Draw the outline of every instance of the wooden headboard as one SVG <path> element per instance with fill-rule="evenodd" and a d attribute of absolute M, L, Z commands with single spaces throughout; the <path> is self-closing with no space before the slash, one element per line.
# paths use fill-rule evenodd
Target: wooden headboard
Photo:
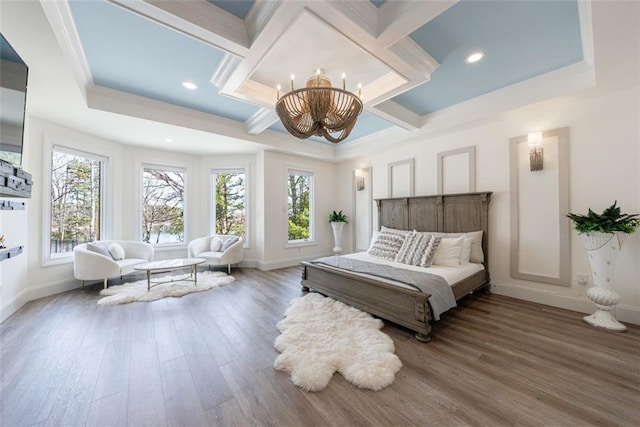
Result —
<path fill-rule="evenodd" d="M 488 267 L 488 207 L 492 192 L 478 192 L 457 194 L 408 197 L 402 198 L 376 199 L 378 210 L 378 230 L 383 226 L 397 229 L 408 230 L 443 232 L 455 233 L 483 230 L 482 247 L 485 259 L 484 266 Z"/>

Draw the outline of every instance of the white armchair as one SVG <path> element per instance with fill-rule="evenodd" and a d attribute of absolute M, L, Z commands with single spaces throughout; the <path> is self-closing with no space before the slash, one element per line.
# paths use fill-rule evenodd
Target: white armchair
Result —
<path fill-rule="evenodd" d="M 111 240 L 95 242 L 106 249 L 113 243 L 117 243 L 123 249 L 122 259 L 115 260 L 108 252 L 104 254 L 89 250 L 86 243 L 77 245 L 74 249 L 74 277 L 82 282 L 82 290 L 86 280 L 103 280 L 105 290 L 107 287 L 107 279 L 133 273 L 135 266 L 143 263 L 152 261 L 154 257 L 154 247 L 146 242 Z"/>
<path fill-rule="evenodd" d="M 243 238 L 238 236 L 226 235 L 215 235 L 194 239 L 188 245 L 188 256 L 191 258 L 196 257 L 206 259 L 205 263 L 215 266 L 227 265 L 227 274 L 231 274 L 231 265 L 240 263 L 243 258 Z M 218 249 L 217 241 L 212 245 L 214 238 L 221 240 L 222 245 Z M 224 247 L 225 243 L 229 246 L 226 248 Z M 233 242 L 228 239 L 234 239 Z"/>

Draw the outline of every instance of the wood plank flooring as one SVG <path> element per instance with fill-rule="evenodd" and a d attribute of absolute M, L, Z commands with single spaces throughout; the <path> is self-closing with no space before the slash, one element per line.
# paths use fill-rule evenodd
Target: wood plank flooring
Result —
<path fill-rule="evenodd" d="M 100 284 L 31 302 L 0 325 L 0 426 L 122 426 L 126 425 L 193 426 L 217 425 L 224 426 L 402 426 L 640 426 L 640 327 L 631 325 L 627 333 L 609 333 L 584 324 L 582 314 L 493 295 L 470 295 L 435 324 L 432 343 L 418 344 L 410 331 L 388 323 L 383 331 L 392 337 L 403 366 L 392 385 L 379 392 L 360 390 L 336 374 L 325 391 L 310 394 L 292 385 L 287 374 L 271 368 L 277 354 L 272 345 L 278 333 L 275 327 L 292 298 L 300 296 L 300 267 L 264 272 L 251 269 L 234 270 L 235 282 L 224 287 L 175 299 L 104 307 L 96 305 Z"/>

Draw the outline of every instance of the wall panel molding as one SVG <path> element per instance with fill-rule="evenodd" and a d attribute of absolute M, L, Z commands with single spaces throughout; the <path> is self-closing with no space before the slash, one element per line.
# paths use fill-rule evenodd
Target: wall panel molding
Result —
<path fill-rule="evenodd" d="M 471 193 L 476 191 L 475 146 L 468 147 L 437 153 L 437 194 Z M 460 173 L 462 167 L 466 175 Z"/>
<path fill-rule="evenodd" d="M 566 216 L 569 209 L 569 174 L 568 149 L 569 127 L 542 131 L 542 141 L 544 165 L 542 170 L 533 172 L 529 170 L 529 149 L 526 135 L 510 138 L 510 206 L 511 246 L 510 275 L 514 278 L 564 286 L 571 286 L 570 223 Z"/>

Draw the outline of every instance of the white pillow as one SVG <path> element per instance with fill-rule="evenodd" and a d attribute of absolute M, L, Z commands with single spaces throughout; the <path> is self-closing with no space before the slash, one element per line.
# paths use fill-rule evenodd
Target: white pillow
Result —
<path fill-rule="evenodd" d="M 473 239 L 468 237 L 464 237 L 460 255 L 460 265 L 465 265 L 469 264 Z"/>
<path fill-rule="evenodd" d="M 210 247 L 210 251 L 213 252 L 219 252 L 223 244 L 223 240 L 216 236 L 211 239 Z"/>
<path fill-rule="evenodd" d="M 456 267 L 460 265 L 460 256 L 464 239 L 464 237 L 462 236 L 457 238 L 442 238 L 434 259 L 432 263 L 434 265 L 449 266 Z"/>
<path fill-rule="evenodd" d="M 111 243 L 108 247 L 109 254 L 110 254 L 113 259 L 117 261 L 119 260 L 123 260 L 125 256 L 125 254 L 124 250 L 120 244 L 116 243 Z"/>
<path fill-rule="evenodd" d="M 456 238 L 462 236 L 473 239 L 471 247 L 470 262 L 475 263 L 484 263 L 484 257 L 482 245 L 482 241 L 483 231 L 479 229 L 479 231 L 460 233 L 427 232 L 439 237 L 452 238 Z"/>

